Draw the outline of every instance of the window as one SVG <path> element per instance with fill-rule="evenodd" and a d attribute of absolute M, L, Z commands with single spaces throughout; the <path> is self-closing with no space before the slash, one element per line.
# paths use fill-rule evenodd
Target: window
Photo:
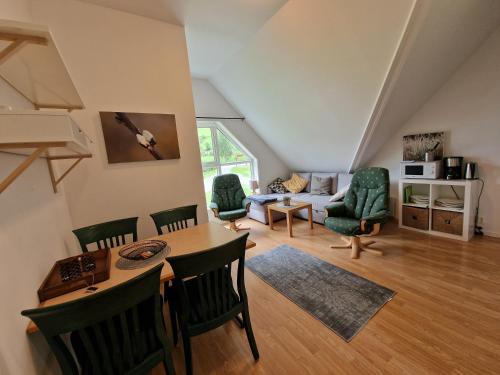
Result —
<path fill-rule="evenodd" d="M 249 185 L 249 180 L 254 178 L 254 164 L 255 159 L 227 132 L 219 122 L 198 121 L 198 135 L 203 171 L 204 182 L 207 204 L 211 202 L 212 185 L 214 177 L 222 174 L 233 173 L 238 175 L 243 188 L 247 195 L 251 193 Z"/>

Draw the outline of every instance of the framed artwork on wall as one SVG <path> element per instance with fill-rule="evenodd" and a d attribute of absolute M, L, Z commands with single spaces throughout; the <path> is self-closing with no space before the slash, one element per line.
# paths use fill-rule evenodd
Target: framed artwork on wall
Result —
<path fill-rule="evenodd" d="M 444 150 L 444 132 L 435 132 L 433 133 L 426 133 L 409 135 L 403 136 L 403 161 L 425 161 L 425 152 L 432 152 L 435 160 L 440 160 L 443 158 Z"/>
<path fill-rule="evenodd" d="M 142 113 L 120 112 L 100 112 L 101 122 L 107 155 L 108 163 L 121 163 L 160 160 L 176 159 L 180 158 L 179 148 L 176 127 L 175 115 L 171 114 L 158 114 Z"/>

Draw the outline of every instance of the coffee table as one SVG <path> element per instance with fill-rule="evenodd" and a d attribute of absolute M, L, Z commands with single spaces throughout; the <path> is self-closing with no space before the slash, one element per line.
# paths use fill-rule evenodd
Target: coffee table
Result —
<path fill-rule="evenodd" d="M 287 225 L 290 238 L 293 237 L 293 232 L 292 228 L 293 222 L 293 215 L 294 213 L 303 209 L 308 209 L 308 219 L 311 230 L 313 228 L 312 213 L 312 204 L 304 202 L 292 201 L 290 205 L 286 206 L 281 202 L 274 203 L 267 206 L 268 211 L 269 223 L 269 228 L 273 231 L 273 220 L 272 211 L 276 211 L 281 212 L 286 214 Z"/>

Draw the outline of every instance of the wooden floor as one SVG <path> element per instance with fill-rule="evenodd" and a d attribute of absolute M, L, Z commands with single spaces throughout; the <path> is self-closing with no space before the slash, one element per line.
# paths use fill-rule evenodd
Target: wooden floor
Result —
<path fill-rule="evenodd" d="M 500 239 L 476 238 L 468 243 L 438 238 L 399 229 L 392 223 L 384 227 L 375 247 L 384 250 L 385 257 L 362 253 L 360 260 L 351 260 L 349 250 L 330 249 L 328 245 L 341 239 L 319 224 L 311 231 L 306 222 L 297 220 L 294 226 L 294 238 L 288 238 L 285 221 L 278 222 L 272 233 L 267 226 L 248 219 L 243 224 L 251 227 L 250 237 L 258 246 L 248 251 L 247 258 L 260 254 L 285 243 L 396 291 L 396 297 L 380 310 L 350 343 L 345 342 L 321 323 L 270 287 L 247 269 L 246 278 L 253 327 L 260 353 L 260 361 L 254 362 L 244 332 L 232 322 L 211 332 L 192 339 L 194 374 L 453 374 L 500 374 Z M 177 374 L 184 374 L 183 353 L 180 344 L 173 353 Z M 163 375 L 163 369 L 154 372 Z"/>

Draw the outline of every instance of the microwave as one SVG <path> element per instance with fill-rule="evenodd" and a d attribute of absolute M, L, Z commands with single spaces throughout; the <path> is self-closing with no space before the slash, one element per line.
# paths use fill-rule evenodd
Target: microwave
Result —
<path fill-rule="evenodd" d="M 438 179 L 442 177 L 442 161 L 440 160 L 438 161 L 427 162 L 421 161 L 417 161 L 401 162 L 400 172 L 401 178 L 430 179 Z"/>

